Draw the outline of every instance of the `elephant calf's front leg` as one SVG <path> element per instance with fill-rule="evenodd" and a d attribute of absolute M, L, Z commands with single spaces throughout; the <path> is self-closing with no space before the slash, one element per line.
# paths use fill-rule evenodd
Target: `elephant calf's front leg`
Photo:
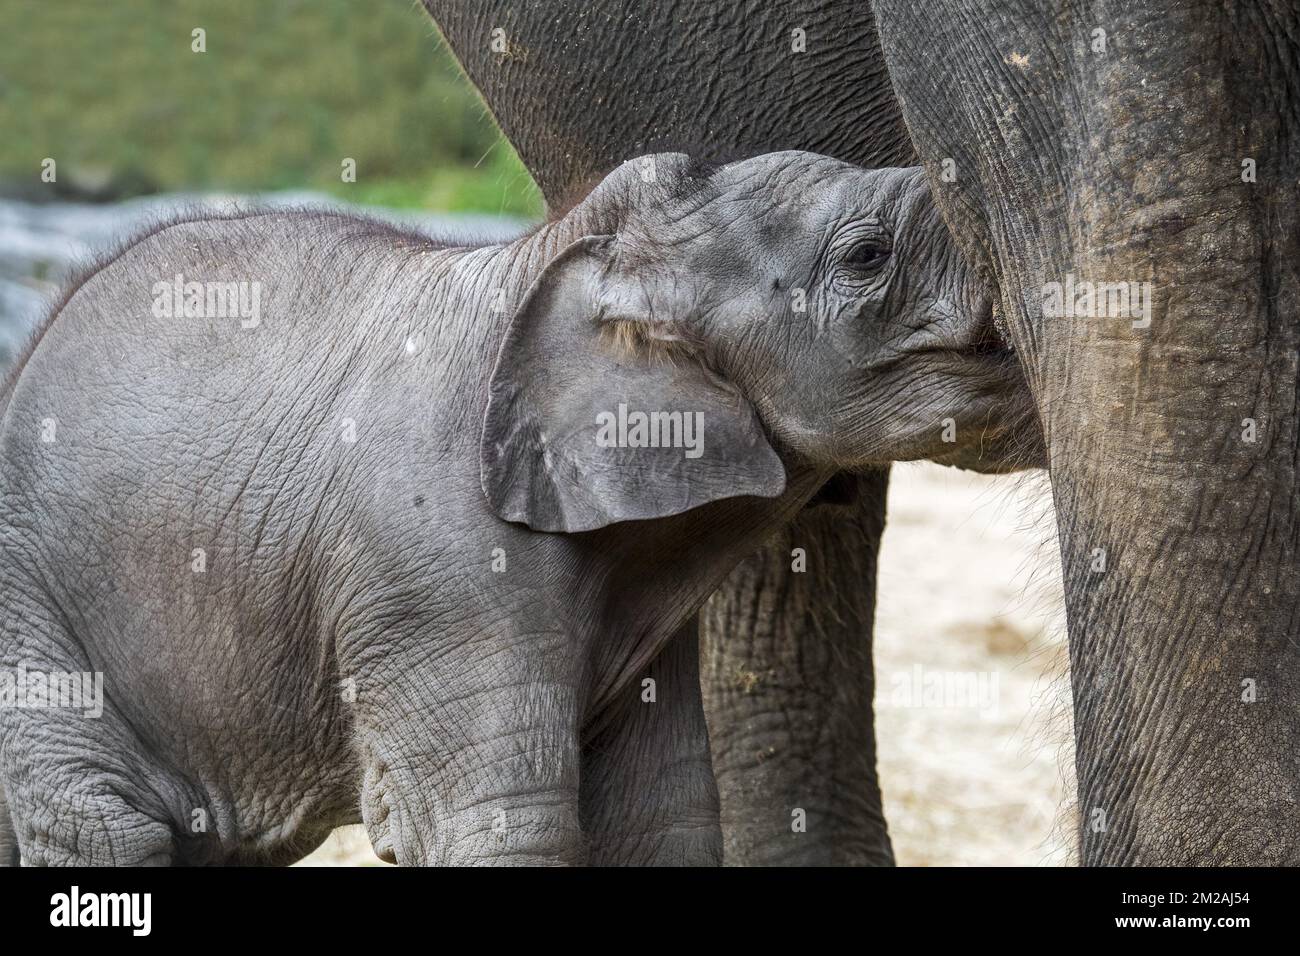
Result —
<path fill-rule="evenodd" d="M 584 863 L 586 854 L 580 830 L 578 806 L 579 769 L 576 696 L 567 665 L 572 656 L 562 639 L 527 636 L 503 648 L 500 637 L 455 642 L 455 652 L 440 655 L 388 653 L 355 678 L 357 726 L 363 768 L 362 816 L 377 854 L 402 865 L 558 865 Z M 415 648 L 437 646 L 415 639 L 402 644 Z"/>
<path fill-rule="evenodd" d="M 715 866 L 721 864 L 722 846 L 717 788 L 713 776 L 706 725 L 700 692 L 697 618 L 677 633 L 641 678 L 622 692 L 623 698 L 583 748 L 581 804 L 583 826 L 590 845 L 590 862 L 595 865 L 634 865 Z"/>

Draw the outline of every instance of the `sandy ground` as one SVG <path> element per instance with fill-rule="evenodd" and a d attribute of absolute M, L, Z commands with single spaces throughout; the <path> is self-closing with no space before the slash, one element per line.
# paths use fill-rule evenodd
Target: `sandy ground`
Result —
<path fill-rule="evenodd" d="M 1047 865 L 1068 863 L 1073 823 L 1063 803 L 1073 764 L 1063 608 L 1050 490 L 1043 474 L 997 478 L 975 475 L 926 463 L 895 466 L 891 483 L 887 528 L 882 545 L 876 644 L 878 750 L 887 817 L 899 865 Z"/>
<path fill-rule="evenodd" d="M 1072 821 L 1064 800 L 1072 764 L 1063 614 L 1049 490 L 1042 475 L 990 478 L 925 463 L 896 466 L 891 484 L 888 526 L 882 546 L 876 647 L 878 732 L 881 776 L 896 856 L 900 865 L 1047 865 L 1068 863 Z M 359 826 L 338 831 L 302 865 L 363 865 L 377 862 Z"/>

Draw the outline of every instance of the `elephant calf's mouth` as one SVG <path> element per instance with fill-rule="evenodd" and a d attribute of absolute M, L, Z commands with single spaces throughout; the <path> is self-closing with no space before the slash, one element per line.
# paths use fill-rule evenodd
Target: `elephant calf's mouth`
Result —
<path fill-rule="evenodd" d="M 915 353 L 946 353 L 959 359 L 975 359 L 1000 362 L 1010 359 L 1015 353 L 1010 341 L 1001 333 L 992 299 L 982 294 L 976 296 L 963 308 L 945 299 L 942 308 L 936 308 L 931 322 L 904 345 L 905 350 Z"/>
<path fill-rule="evenodd" d="M 980 296 L 975 327 L 965 350 L 974 355 L 991 359 L 1005 359 L 1014 355 L 1014 349 L 1007 337 L 1001 331 L 994 304 L 991 298 Z"/>
<path fill-rule="evenodd" d="M 976 359 L 995 363 L 1002 363 L 1010 360 L 1016 355 L 1010 342 L 1000 331 L 990 309 L 983 310 L 974 322 L 951 332 L 940 340 L 929 342 L 913 351 L 920 352 L 943 353 L 964 360 Z"/>

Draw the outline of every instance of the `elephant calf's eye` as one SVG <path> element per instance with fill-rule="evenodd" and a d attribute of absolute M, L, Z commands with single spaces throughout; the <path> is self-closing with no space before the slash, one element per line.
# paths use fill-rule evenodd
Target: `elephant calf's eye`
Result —
<path fill-rule="evenodd" d="M 889 246 L 878 241 L 861 241 L 849 248 L 841 261 L 841 266 L 848 270 L 859 273 L 866 273 L 876 270 L 887 261 L 892 251 Z"/>

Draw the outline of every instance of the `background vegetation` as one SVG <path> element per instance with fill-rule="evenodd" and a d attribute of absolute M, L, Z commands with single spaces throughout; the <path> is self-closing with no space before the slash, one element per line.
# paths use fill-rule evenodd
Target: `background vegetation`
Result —
<path fill-rule="evenodd" d="M 257 191 L 292 188 L 321 189 L 355 202 L 440 210 L 537 216 L 542 206 L 535 188 L 416 0 L 7 0 L 0 42 L 0 191 L 28 197 L 40 192 L 107 198 L 169 190 Z M 47 156 L 58 162 L 58 186 L 40 186 L 40 163 Z M 357 183 L 341 182 L 342 158 L 356 159 Z M 206 53 L 191 52 L 191 30 L 206 29 Z"/>

